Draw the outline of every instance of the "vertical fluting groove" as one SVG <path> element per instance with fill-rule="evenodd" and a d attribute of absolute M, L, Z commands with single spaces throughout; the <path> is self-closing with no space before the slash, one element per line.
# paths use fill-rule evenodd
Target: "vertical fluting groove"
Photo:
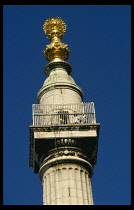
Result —
<path fill-rule="evenodd" d="M 60 172 L 61 171 L 58 167 L 56 170 L 56 191 L 57 201 L 57 205 L 60 205 L 61 203 L 61 185 Z"/>
<path fill-rule="evenodd" d="M 85 194 L 85 204 L 88 205 L 89 204 L 88 199 L 89 201 L 88 196 L 88 192 L 87 187 L 86 176 L 87 172 L 85 170 L 84 175 L 84 180 Z"/>
<path fill-rule="evenodd" d="M 86 187 L 87 191 L 88 203 L 90 206 L 90 201 L 91 199 L 90 196 L 91 198 L 90 193 L 89 184 L 89 180 L 88 173 L 85 173 L 86 181 Z"/>
<path fill-rule="evenodd" d="M 43 179 L 46 179 L 45 180 L 45 182 L 43 184 L 43 202 L 44 201 L 44 195 L 45 197 L 45 202 L 42 203 L 44 204 L 42 205 L 46 205 L 47 201 L 47 178 L 44 173 Z M 44 177 L 45 177 L 46 178 L 44 178 Z"/>
<path fill-rule="evenodd" d="M 53 194 L 52 187 L 52 172 L 50 170 L 50 203 L 52 206 L 52 197 L 53 199 L 52 194 Z"/>
<path fill-rule="evenodd" d="M 91 178 L 89 182 L 90 195 L 91 201 L 90 200 L 90 205 L 94 205 L 93 200 L 92 191 L 91 182 Z"/>
<path fill-rule="evenodd" d="M 60 198 L 59 193 L 59 186 L 58 173 L 56 168 L 55 173 L 55 182 L 56 196 L 56 203 L 58 206 L 59 202 L 58 203 L 59 200 L 58 199 Z"/>
<path fill-rule="evenodd" d="M 78 172 L 79 179 L 78 186 L 79 188 L 78 193 L 79 191 L 78 196 L 79 194 L 78 203 L 79 205 L 83 205 L 83 201 L 82 188 L 81 178 L 81 174 L 80 170 L 82 169 L 79 169 L 79 174 Z"/>
<path fill-rule="evenodd" d="M 81 170 L 81 177 L 82 187 L 83 201 L 84 206 L 85 204 L 85 195 L 84 182 L 84 172 L 85 171 Z"/>
<path fill-rule="evenodd" d="M 46 182 L 45 186 L 44 184 L 43 187 L 43 193 L 44 191 L 43 199 L 44 203 L 42 204 L 45 205 L 46 205 L 47 201 L 47 177 L 44 173 L 43 179 L 45 176 Z M 44 197 L 45 197 L 45 201 L 44 201 Z"/>
<path fill-rule="evenodd" d="M 65 166 L 63 169 L 62 167 L 62 173 L 63 171 L 64 178 L 63 182 L 64 186 L 65 190 L 64 188 L 65 194 L 64 198 L 65 196 L 64 200 L 65 198 L 65 204 L 68 205 L 70 204 L 70 184 L 69 186 L 70 182 L 68 176 L 68 170 Z"/>
<path fill-rule="evenodd" d="M 48 193 L 47 196 L 48 194 L 48 201 L 47 205 L 50 205 L 51 203 L 51 187 L 50 178 L 50 174 L 48 174 L 48 185 L 47 189 Z"/>
<path fill-rule="evenodd" d="M 59 179 L 59 183 L 60 195 L 60 201 L 62 205 L 62 196 L 61 185 L 62 187 L 61 178 L 61 168 L 59 169 L 58 167 L 58 173 Z"/>
<path fill-rule="evenodd" d="M 84 195 L 83 190 L 82 177 L 83 170 L 81 168 L 80 170 L 80 174 L 81 184 L 82 195 L 83 205 L 84 203 Z"/>
<path fill-rule="evenodd" d="M 72 180 L 70 180 L 70 194 L 71 204 L 73 205 L 77 205 L 77 196 L 76 192 L 77 194 L 76 183 L 75 168 L 74 166 L 72 169 Z"/>
<path fill-rule="evenodd" d="M 79 195 L 80 187 L 80 179 L 79 172 L 79 168 L 76 168 L 75 171 L 76 187 L 76 191 L 77 195 L 76 193 L 77 197 L 77 206 L 79 203 L 79 199 L 80 193 Z"/>
<path fill-rule="evenodd" d="M 87 205 L 88 205 L 88 200 L 87 193 L 86 184 L 85 173 L 87 172 L 83 171 L 82 176 L 83 192 L 84 196 L 84 204 Z"/>
<path fill-rule="evenodd" d="M 45 205 L 47 197 L 46 199 L 47 196 L 46 187 L 47 184 L 46 183 L 46 176 L 44 176 L 43 179 L 43 205 Z"/>
<path fill-rule="evenodd" d="M 49 184 L 50 188 L 49 193 L 50 191 L 49 198 L 49 203 L 51 206 L 51 201 L 52 203 L 51 198 L 52 191 L 51 186 L 51 173 L 50 175 L 51 171 L 49 174 Z"/>
<path fill-rule="evenodd" d="M 56 191 L 56 173 L 55 175 L 56 171 L 54 170 L 53 169 L 53 174 L 54 188 L 54 195 L 55 201 L 54 199 L 55 204 L 54 202 L 55 206 L 57 204 L 57 200 L 56 195 L 57 194 Z"/>
<path fill-rule="evenodd" d="M 78 168 L 76 168 L 74 169 L 75 173 L 75 186 L 74 186 L 76 190 L 76 205 L 78 205 L 78 195 L 77 182 L 78 181 L 77 176 Z"/>
<path fill-rule="evenodd" d="M 56 204 L 59 205 L 60 193 L 59 184 L 59 180 L 58 176 L 59 178 L 57 168 L 55 171 L 55 185 L 56 199 Z"/>
<path fill-rule="evenodd" d="M 68 184 L 69 196 L 68 201 L 70 206 L 71 203 L 70 196 L 70 172 L 69 168 L 67 168 L 68 180 Z"/>
<path fill-rule="evenodd" d="M 82 195 L 81 182 L 80 171 L 80 167 L 78 167 L 77 178 L 77 188 L 78 194 L 77 192 L 78 196 L 78 205 L 82 205 L 83 203 L 82 199 Z"/>
<path fill-rule="evenodd" d="M 71 187 L 71 180 L 73 180 L 72 177 L 73 179 L 72 174 L 72 167 L 69 167 L 68 170 L 68 175 L 69 187 L 69 191 Z M 69 205 L 71 205 L 71 195 L 70 193 L 69 200 Z"/>
<path fill-rule="evenodd" d="M 48 172 L 47 177 L 47 191 L 46 189 L 47 195 L 47 203 L 45 204 L 49 205 L 50 203 L 50 197 L 51 193 L 50 182 L 50 174 Z"/>
<path fill-rule="evenodd" d="M 44 185 L 45 180 L 44 179 L 46 178 L 43 177 L 42 185 L 43 187 L 43 206 L 45 202 L 45 189 L 44 187 L 45 183 Z"/>
<path fill-rule="evenodd" d="M 61 193 L 62 197 L 62 204 L 64 205 L 65 204 L 64 191 L 64 185 L 63 187 L 64 180 L 63 182 L 64 178 L 63 175 L 63 171 L 61 167 L 60 181 L 61 185 L 61 191 L 62 195 Z"/>
<path fill-rule="evenodd" d="M 66 186 L 68 189 L 67 203 L 67 205 L 70 205 L 70 183 L 69 179 L 68 168 L 66 168 Z"/>

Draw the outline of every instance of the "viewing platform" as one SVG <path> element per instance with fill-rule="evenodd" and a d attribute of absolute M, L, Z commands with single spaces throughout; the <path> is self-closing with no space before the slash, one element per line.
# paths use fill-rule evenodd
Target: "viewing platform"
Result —
<path fill-rule="evenodd" d="M 93 101 L 88 103 L 70 104 L 51 104 L 47 105 L 33 104 L 32 107 L 32 112 L 33 126 L 37 126 L 41 125 L 48 126 L 65 125 L 78 124 L 95 124 L 96 122 L 95 109 Z"/>
<path fill-rule="evenodd" d="M 95 108 L 93 101 L 88 103 L 70 104 L 45 104 L 47 105 L 33 104 L 32 107 L 32 111 L 33 125 L 30 126 L 30 163 L 29 161 L 30 166 L 34 168 L 34 173 L 38 173 L 40 165 L 44 163 L 41 158 L 48 153 L 48 151 L 55 149 L 55 147 L 60 149 L 65 146 L 70 152 L 76 147 L 84 151 L 92 166 L 96 165 L 97 156 L 98 140 L 100 124 L 96 122 Z M 75 146 L 72 142 L 76 142 Z M 71 154 L 73 153 L 68 153 Z"/>

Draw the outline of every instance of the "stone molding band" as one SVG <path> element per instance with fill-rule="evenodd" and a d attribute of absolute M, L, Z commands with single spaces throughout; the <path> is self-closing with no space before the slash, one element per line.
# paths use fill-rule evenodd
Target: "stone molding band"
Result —
<path fill-rule="evenodd" d="M 39 172 L 39 176 L 41 181 L 42 181 L 44 173 L 51 167 L 52 167 L 59 164 L 70 163 L 74 163 L 82 166 L 88 170 L 90 178 L 92 177 L 93 173 L 93 168 L 91 164 L 87 161 L 81 158 L 69 156 L 68 157 L 64 156 L 60 157 L 54 158 L 53 159 L 45 163 L 40 167 Z"/>
<path fill-rule="evenodd" d="M 51 62 L 47 64 L 44 70 L 44 71 L 47 77 L 48 75 L 49 77 L 50 72 L 55 68 L 60 68 L 60 67 L 65 69 L 69 75 L 70 73 L 71 75 L 72 69 L 71 65 L 67 62 L 63 61 L 64 62 L 52 62 L 51 64 Z"/>

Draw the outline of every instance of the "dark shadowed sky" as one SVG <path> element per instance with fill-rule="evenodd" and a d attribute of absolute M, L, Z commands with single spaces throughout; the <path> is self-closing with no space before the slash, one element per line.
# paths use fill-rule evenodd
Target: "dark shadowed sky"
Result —
<path fill-rule="evenodd" d="M 94 168 L 94 174 L 92 178 L 93 197 L 95 205 L 130 205 L 130 112 L 130 49 L 131 51 L 130 11 L 131 7 L 128 5 L 32 5 L 5 5 L 3 15 L 3 31 L 4 43 L 3 47 L 4 61 L 4 138 L 3 146 L 4 173 L 4 193 L 3 195 L 4 205 L 42 205 L 42 184 L 37 174 L 33 174 L 33 169 L 29 167 L 29 126 L 32 125 L 32 105 L 37 103 L 36 96 L 38 91 L 42 86 L 45 79 L 44 68 L 47 63 L 42 51 L 49 42 L 44 33 L 42 27 L 45 20 L 50 17 L 55 16 L 61 17 L 67 24 L 67 31 L 63 39 L 63 43 L 67 43 L 71 52 L 68 61 L 72 66 L 73 70 L 71 75 L 74 79 L 77 85 L 81 87 L 84 93 L 84 102 L 94 102 L 96 111 L 97 122 L 101 124 L 99 142 L 97 164 Z"/>

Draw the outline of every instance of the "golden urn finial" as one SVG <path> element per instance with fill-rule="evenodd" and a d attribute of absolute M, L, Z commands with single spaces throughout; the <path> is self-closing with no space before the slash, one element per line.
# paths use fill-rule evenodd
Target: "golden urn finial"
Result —
<path fill-rule="evenodd" d="M 63 36 L 66 31 L 66 25 L 64 21 L 59 17 L 54 18 L 53 16 L 52 18 L 48 18 L 44 23 L 43 25 L 43 29 L 45 33 L 46 34 L 48 39 L 50 39 L 51 43 L 48 45 L 46 45 L 46 50 L 43 51 L 43 52 L 46 57 L 46 59 L 52 62 L 62 62 L 68 58 L 70 51 L 68 48 L 68 45 L 61 42 Z"/>
<path fill-rule="evenodd" d="M 55 36 L 62 38 L 64 34 L 66 31 L 66 25 L 64 21 L 59 17 L 54 18 L 54 17 L 50 18 L 49 18 L 45 21 L 43 25 L 43 29 L 45 33 L 49 39 L 53 38 Z"/>

